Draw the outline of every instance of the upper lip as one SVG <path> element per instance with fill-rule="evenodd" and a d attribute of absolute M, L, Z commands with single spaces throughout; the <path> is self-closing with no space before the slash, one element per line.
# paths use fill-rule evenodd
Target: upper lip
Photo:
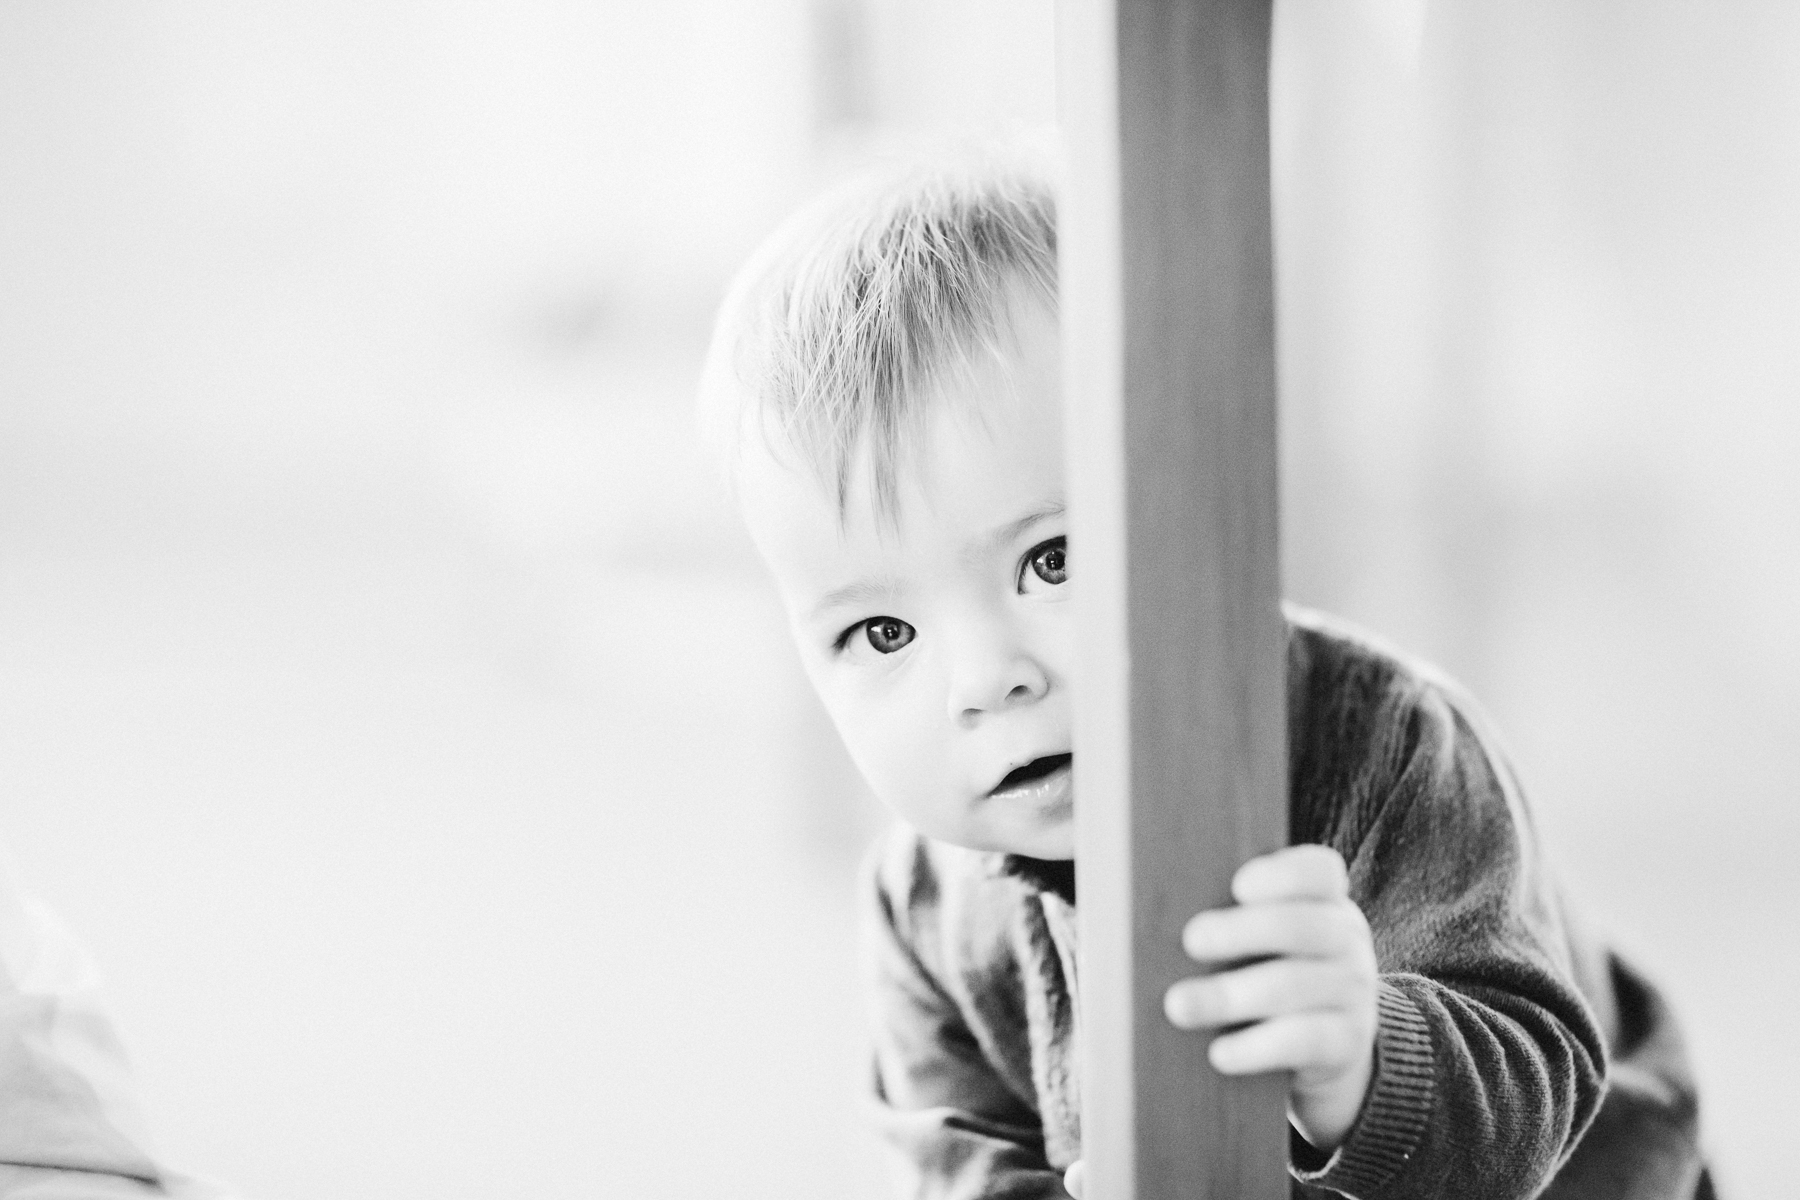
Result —
<path fill-rule="evenodd" d="M 1034 756 L 1012 767 L 990 791 L 988 795 L 994 795 L 1016 785 L 1045 776 L 1059 768 L 1068 765 L 1072 760 L 1072 754 L 1066 751 Z"/>

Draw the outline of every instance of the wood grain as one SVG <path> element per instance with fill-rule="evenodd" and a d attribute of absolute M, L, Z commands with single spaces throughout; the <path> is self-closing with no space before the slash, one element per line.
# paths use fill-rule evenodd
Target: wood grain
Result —
<path fill-rule="evenodd" d="M 1179 930 L 1192 913 L 1229 902 L 1229 878 L 1243 860 L 1286 843 L 1284 632 L 1279 606 L 1274 324 L 1268 145 L 1269 0 L 1064 0 L 1059 16 L 1062 116 L 1071 154 L 1062 225 L 1062 280 L 1073 530 L 1080 567 L 1081 672 L 1076 736 L 1083 1122 L 1090 1200 L 1270 1200 L 1287 1195 L 1285 1076 L 1225 1079 L 1206 1063 L 1204 1037 L 1175 1030 L 1161 1014 L 1162 992 L 1195 967 L 1180 951 Z"/>

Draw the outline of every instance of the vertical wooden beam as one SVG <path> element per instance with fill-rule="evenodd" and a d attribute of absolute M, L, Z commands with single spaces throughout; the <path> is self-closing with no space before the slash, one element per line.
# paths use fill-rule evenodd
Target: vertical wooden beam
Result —
<path fill-rule="evenodd" d="M 1276 423 L 1267 90 L 1271 0 L 1062 0 L 1059 30 L 1063 120 L 1071 157 L 1062 228 L 1062 285 L 1074 547 L 1080 558 L 1081 657 L 1076 736 L 1083 1122 L 1090 1200 L 1273 1200 L 1286 1195 L 1285 1075 L 1229 1080 L 1210 1069 L 1204 1038 L 1173 1029 L 1161 1013 L 1165 988 L 1196 968 L 1180 951 L 1179 930 L 1191 913 L 1229 903 L 1229 878 L 1245 859 L 1286 843 L 1285 636 L 1278 595 Z"/>

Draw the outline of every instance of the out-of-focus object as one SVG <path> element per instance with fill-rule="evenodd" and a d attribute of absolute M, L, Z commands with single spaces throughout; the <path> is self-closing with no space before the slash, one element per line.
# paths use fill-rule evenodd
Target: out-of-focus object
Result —
<path fill-rule="evenodd" d="M 163 1169 L 152 1155 L 122 1045 L 98 1002 L 99 972 L 91 957 L 50 909 L 20 889 L 9 866 L 0 855 L 0 1198 L 29 1195 L 34 1200 L 92 1200 L 129 1196 L 178 1196 L 194 1200 L 216 1200 L 224 1194 L 213 1186 Z"/>

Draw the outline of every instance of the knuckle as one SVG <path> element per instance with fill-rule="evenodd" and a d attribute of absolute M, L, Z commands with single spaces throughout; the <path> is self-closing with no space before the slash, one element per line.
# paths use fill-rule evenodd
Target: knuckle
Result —
<path fill-rule="evenodd" d="M 1239 1044 L 1237 1057 L 1247 1070 L 1264 1070 L 1285 1064 L 1288 1056 L 1282 1031 L 1272 1023 L 1263 1023 L 1234 1035 Z"/>
<path fill-rule="evenodd" d="M 1325 852 L 1331 877 L 1340 886 L 1347 887 L 1349 879 L 1349 872 L 1347 863 L 1341 854 L 1334 848 L 1326 847 Z"/>
<path fill-rule="evenodd" d="M 1302 860 L 1308 880 L 1323 885 L 1337 887 L 1347 882 L 1347 867 L 1341 855 L 1332 847 L 1320 844 L 1314 844 L 1300 848 L 1307 852 Z"/>
<path fill-rule="evenodd" d="M 1267 943 L 1285 954 L 1311 954 L 1317 939 L 1317 921 L 1304 904 L 1288 903 L 1269 915 Z"/>
<path fill-rule="evenodd" d="M 1328 962 L 1312 962 L 1307 964 L 1303 973 L 1297 976 L 1293 990 L 1298 1003 L 1295 1011 L 1308 1012 L 1332 1006 L 1340 989 L 1336 968 Z"/>
<path fill-rule="evenodd" d="M 1343 915 L 1335 903 L 1314 904 L 1311 916 L 1311 940 L 1318 952 L 1331 952 L 1343 945 L 1346 939 L 1347 933 Z"/>
<path fill-rule="evenodd" d="M 1222 1021 L 1231 1020 L 1241 1015 L 1245 1007 L 1244 984 L 1238 973 L 1229 973 L 1213 977 L 1205 981 L 1204 990 L 1207 1015 L 1212 1019 Z"/>
<path fill-rule="evenodd" d="M 1267 904 L 1249 911 L 1246 916 L 1249 938 L 1258 946 L 1277 946 L 1287 942 L 1292 922 L 1291 906 L 1280 904 Z"/>

